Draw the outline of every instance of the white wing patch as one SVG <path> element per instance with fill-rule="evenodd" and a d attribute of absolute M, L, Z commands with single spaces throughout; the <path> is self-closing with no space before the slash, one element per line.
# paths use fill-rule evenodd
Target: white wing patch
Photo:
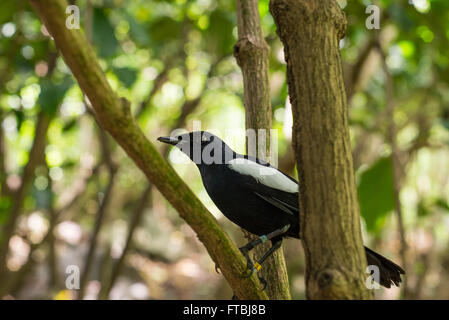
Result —
<path fill-rule="evenodd" d="M 261 165 L 253 161 L 247 159 L 241 158 L 237 158 L 228 162 L 228 166 L 233 170 L 241 174 L 251 176 L 261 183 L 269 187 L 291 193 L 295 193 L 298 192 L 298 184 L 291 180 L 282 173 L 273 167 L 269 167 Z"/>

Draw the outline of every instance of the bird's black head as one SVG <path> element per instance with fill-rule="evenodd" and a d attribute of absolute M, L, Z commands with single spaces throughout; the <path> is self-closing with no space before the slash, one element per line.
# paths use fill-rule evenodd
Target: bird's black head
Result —
<path fill-rule="evenodd" d="M 163 137 L 159 137 L 157 140 L 177 147 L 184 153 L 194 162 L 198 165 L 223 164 L 232 159 L 235 152 L 227 146 L 226 143 L 216 136 L 206 131 L 195 131 L 193 132 L 187 133 L 175 136 Z"/>

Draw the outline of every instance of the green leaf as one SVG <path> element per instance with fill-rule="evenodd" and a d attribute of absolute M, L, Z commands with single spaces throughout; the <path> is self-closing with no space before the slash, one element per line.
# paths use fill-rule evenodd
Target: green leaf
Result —
<path fill-rule="evenodd" d="M 118 41 L 114 33 L 114 29 L 105 13 L 103 9 L 99 8 L 95 8 L 93 14 L 93 41 L 96 46 L 98 50 L 99 55 L 103 57 L 109 57 L 114 55 L 118 52 L 119 45 Z"/>
<path fill-rule="evenodd" d="M 0 10 L 0 24 L 2 24 L 11 20 L 14 15 L 14 11 L 15 13 L 17 9 L 17 6 L 19 2 L 15 0 L 2 0 L 1 5 L 2 3 L 2 10 Z"/>
<path fill-rule="evenodd" d="M 78 163 L 72 160 L 68 160 L 70 161 L 66 161 L 60 166 L 62 170 L 63 169 L 69 169 L 74 168 L 77 164 Z"/>
<path fill-rule="evenodd" d="M 70 77 L 66 77 L 61 83 L 57 84 L 47 78 L 42 79 L 40 85 L 41 91 L 39 95 L 38 102 L 42 109 L 47 115 L 51 116 L 55 115 L 67 91 L 72 85 L 73 81 Z"/>
<path fill-rule="evenodd" d="M 392 162 L 391 157 L 382 157 L 373 166 L 361 174 L 360 181 L 358 188 L 358 195 L 361 214 L 365 220 L 368 231 L 378 233 L 381 228 L 387 214 L 394 209 L 394 196 L 393 175 Z"/>
<path fill-rule="evenodd" d="M 121 82 L 128 88 L 129 88 L 133 85 L 137 78 L 137 71 L 136 69 L 124 67 L 125 68 L 113 68 L 113 70 L 116 75 Z"/>
<path fill-rule="evenodd" d="M 9 218 L 9 214 L 11 206 L 12 203 L 10 198 L 8 197 L 0 197 L 0 225 L 4 225 L 8 220 Z"/>
<path fill-rule="evenodd" d="M 129 32 L 132 39 L 141 46 L 148 46 L 150 45 L 149 36 L 147 30 L 147 26 L 137 21 L 131 17 L 127 15 L 127 20 L 129 24 L 130 28 Z"/>
<path fill-rule="evenodd" d="M 74 128 L 76 127 L 77 121 L 78 120 L 77 118 L 73 118 L 73 119 L 66 123 L 64 125 L 62 129 L 62 132 L 66 132 L 70 131 Z"/>
<path fill-rule="evenodd" d="M 392 3 L 388 8 L 387 10 L 391 17 L 392 21 L 394 21 L 397 26 L 401 28 L 402 31 L 407 32 L 411 30 L 413 28 L 414 24 L 413 20 L 410 17 L 407 13 L 403 8 L 400 3 Z"/>
<path fill-rule="evenodd" d="M 421 199 L 418 203 L 417 207 L 417 211 L 418 217 L 425 217 L 429 215 L 430 211 L 428 207 L 425 202 Z"/>
<path fill-rule="evenodd" d="M 440 198 L 436 200 L 435 205 L 441 209 L 445 210 L 447 214 L 448 212 L 449 214 L 449 206 L 448 202 L 443 199 Z"/>
<path fill-rule="evenodd" d="M 169 17 L 163 17 L 153 22 L 150 28 L 150 35 L 152 40 L 157 43 L 166 43 L 172 40 L 179 40 L 181 35 L 182 27 L 181 23 Z"/>
<path fill-rule="evenodd" d="M 13 110 L 14 114 L 16 118 L 17 126 L 17 131 L 20 132 L 20 129 L 22 125 L 25 118 L 23 111 L 24 110 Z"/>
<path fill-rule="evenodd" d="M 209 28 L 204 31 L 204 37 L 208 51 L 213 52 L 219 56 L 224 55 L 231 54 L 234 48 L 235 40 L 233 34 L 233 28 L 235 27 L 235 23 L 231 15 L 227 12 L 220 10 L 216 10 L 209 16 L 210 23 Z"/>

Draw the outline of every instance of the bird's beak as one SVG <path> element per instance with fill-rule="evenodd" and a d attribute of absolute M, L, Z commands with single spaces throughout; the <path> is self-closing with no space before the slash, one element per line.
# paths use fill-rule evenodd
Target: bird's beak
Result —
<path fill-rule="evenodd" d="M 168 137 L 158 137 L 157 139 L 158 141 L 172 145 L 174 145 L 178 144 L 179 141 L 178 138 L 174 137 L 170 137 L 170 136 Z"/>

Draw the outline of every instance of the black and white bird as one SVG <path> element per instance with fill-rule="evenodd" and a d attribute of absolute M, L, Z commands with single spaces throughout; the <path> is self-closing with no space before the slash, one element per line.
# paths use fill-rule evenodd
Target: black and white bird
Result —
<path fill-rule="evenodd" d="M 299 209 L 298 184 L 295 179 L 283 173 L 269 164 L 256 158 L 239 154 L 234 151 L 218 137 L 208 132 L 202 131 L 197 131 L 176 136 L 164 137 L 158 137 L 159 141 L 178 147 L 184 153 L 195 163 L 199 169 L 205 189 L 220 211 L 229 219 L 242 228 L 260 237 L 240 248 L 248 263 L 249 275 L 255 270 L 260 270 L 262 263 L 276 250 L 281 246 L 282 239 L 286 237 L 299 238 Z M 406 274 L 402 268 L 381 255 L 365 247 L 368 265 L 375 265 L 379 267 L 380 275 L 379 283 L 385 287 L 390 288 L 392 284 L 398 286 L 401 281 L 401 274 Z M 249 256 L 249 251 L 258 245 L 270 240 L 273 246 L 254 264 Z"/>

